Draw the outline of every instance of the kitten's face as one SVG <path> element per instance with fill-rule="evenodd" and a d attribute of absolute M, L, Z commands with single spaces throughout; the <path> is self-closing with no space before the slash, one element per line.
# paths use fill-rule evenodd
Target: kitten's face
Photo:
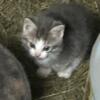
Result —
<path fill-rule="evenodd" d="M 64 31 L 64 25 L 59 25 L 55 26 L 50 29 L 49 30 L 44 36 L 43 31 L 40 31 L 40 33 L 39 32 L 38 26 L 33 22 L 30 19 L 26 18 L 25 18 L 23 27 L 22 38 L 23 36 L 22 41 L 25 47 L 29 52 L 31 56 L 32 56 L 36 59 L 34 60 L 39 60 L 37 61 L 42 60 L 40 61 L 45 60 L 48 58 L 50 59 L 51 57 L 51 59 L 56 55 L 60 53 L 62 47 L 61 43 L 62 44 L 63 37 Z M 40 34 L 40 36 L 38 35 Z"/>
<path fill-rule="evenodd" d="M 29 48 L 29 52 L 31 56 L 32 56 L 37 60 L 43 60 L 48 57 L 48 56 L 51 51 L 52 47 L 46 43 L 48 42 L 43 40 L 44 39 L 38 39 L 36 38 L 31 41 L 26 42 L 29 44 L 27 44 Z"/>

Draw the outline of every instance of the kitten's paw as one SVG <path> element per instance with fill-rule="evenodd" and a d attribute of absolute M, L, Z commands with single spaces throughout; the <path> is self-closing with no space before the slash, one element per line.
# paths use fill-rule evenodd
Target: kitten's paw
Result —
<path fill-rule="evenodd" d="M 68 79 L 69 77 L 70 79 L 71 73 L 67 73 L 59 72 L 57 73 L 58 77 L 64 78 Z"/>
<path fill-rule="evenodd" d="M 41 77 L 46 78 L 50 75 L 51 71 L 51 69 L 47 68 L 40 68 L 37 70 L 37 74 Z"/>
<path fill-rule="evenodd" d="M 72 73 L 72 70 L 70 69 L 68 69 L 57 73 L 58 77 L 65 78 L 67 79 L 71 77 Z"/>

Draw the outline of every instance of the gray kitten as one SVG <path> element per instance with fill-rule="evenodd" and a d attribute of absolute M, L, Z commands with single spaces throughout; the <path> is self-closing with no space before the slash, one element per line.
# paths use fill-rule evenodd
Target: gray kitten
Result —
<path fill-rule="evenodd" d="M 68 4 L 62 4 L 50 8 L 47 10 L 31 18 L 25 18 L 24 20 L 22 36 L 22 42 L 24 46 L 31 56 L 32 56 L 39 67 L 37 71 L 38 74 L 44 77 L 47 77 L 52 71 L 56 72 L 59 77 L 68 78 L 70 77 L 72 73 L 81 62 L 84 58 L 87 53 L 91 48 L 98 34 L 98 31 L 97 26 L 99 23 L 100 22 L 98 18 L 95 14 L 93 14 L 85 8 L 83 6 L 72 4 L 66 5 Z"/>

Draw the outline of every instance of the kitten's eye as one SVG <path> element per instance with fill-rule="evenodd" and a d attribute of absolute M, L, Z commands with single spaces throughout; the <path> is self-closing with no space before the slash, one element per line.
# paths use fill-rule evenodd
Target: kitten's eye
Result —
<path fill-rule="evenodd" d="M 51 49 L 49 48 L 51 47 L 47 46 L 42 49 L 45 51 L 49 51 Z"/>
<path fill-rule="evenodd" d="M 30 43 L 30 47 L 35 48 L 35 45 L 32 43 Z"/>

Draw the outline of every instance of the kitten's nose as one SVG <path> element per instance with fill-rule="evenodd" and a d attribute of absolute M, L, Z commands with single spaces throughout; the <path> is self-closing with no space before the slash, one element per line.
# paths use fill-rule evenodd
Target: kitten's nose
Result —
<path fill-rule="evenodd" d="M 35 56 L 38 57 L 42 54 L 40 53 L 35 53 Z"/>

